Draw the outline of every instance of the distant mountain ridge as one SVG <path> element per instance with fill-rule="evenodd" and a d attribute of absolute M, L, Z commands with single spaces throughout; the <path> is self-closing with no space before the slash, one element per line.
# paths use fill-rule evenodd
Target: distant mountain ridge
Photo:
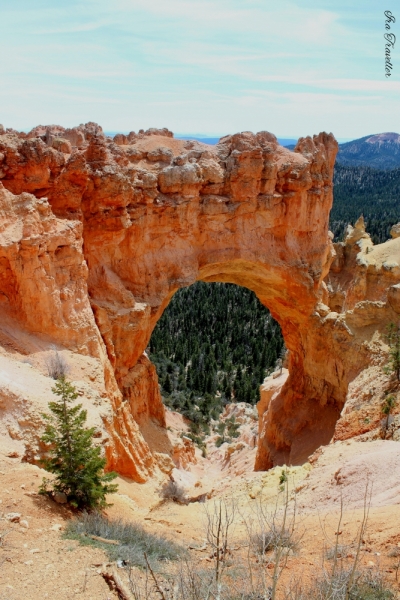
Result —
<path fill-rule="evenodd" d="M 371 135 L 345 143 L 339 145 L 339 151 L 337 157 L 337 163 L 346 166 L 367 166 L 378 169 L 388 170 L 400 167 L 400 134 L 393 132 L 382 133 Z"/>

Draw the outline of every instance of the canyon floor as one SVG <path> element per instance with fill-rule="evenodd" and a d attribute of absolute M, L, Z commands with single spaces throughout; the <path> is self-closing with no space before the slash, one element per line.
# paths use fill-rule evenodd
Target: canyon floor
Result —
<path fill-rule="evenodd" d="M 342 497 L 344 508 L 340 530 L 340 544 L 346 546 L 346 554 L 351 560 L 357 548 L 356 539 L 363 516 L 365 494 L 367 483 L 369 513 L 367 530 L 361 544 L 361 565 L 372 572 L 380 571 L 400 596 L 400 583 L 398 579 L 400 548 L 400 477 L 398 441 L 376 439 L 369 441 L 339 441 L 318 449 L 309 462 L 302 466 L 288 468 L 289 491 L 296 494 L 297 512 L 298 549 L 289 558 L 282 580 L 282 586 L 287 588 L 300 574 L 305 582 L 310 581 L 321 569 L 323 556 L 334 544 Z M 38 489 L 45 472 L 37 466 L 23 462 L 2 444 L 0 453 L 0 599 L 5 600 L 39 599 L 56 597 L 61 600 L 75 598 L 103 600 L 119 597 L 117 591 L 110 589 L 102 573 L 113 568 L 103 550 L 89 546 L 81 546 L 77 541 L 63 538 L 63 531 L 74 514 L 68 508 L 38 494 Z M 140 523 L 150 532 L 164 535 L 186 548 L 197 563 L 210 566 L 213 561 L 211 549 L 206 540 L 205 510 L 221 498 L 236 504 L 236 521 L 232 536 L 227 573 L 233 570 L 246 554 L 246 523 L 251 517 L 260 498 L 267 509 L 272 511 L 283 494 L 280 490 L 281 466 L 266 472 L 251 472 L 255 449 L 244 443 L 232 452 L 227 443 L 216 449 L 210 440 L 206 459 L 197 448 L 195 461 L 172 471 L 173 478 L 186 488 L 192 501 L 185 505 L 161 499 L 160 491 L 167 478 L 163 472 L 143 485 L 118 477 L 119 492 L 108 499 L 113 503 L 106 511 L 107 516 Z M 168 435 L 173 436 L 186 425 L 178 413 L 168 413 Z M 251 407 L 246 408 L 251 417 L 242 419 L 241 436 L 249 438 L 252 426 Z M 128 569 L 118 568 L 118 576 L 128 585 Z M 143 576 L 138 569 L 132 576 L 138 580 Z M 235 410 L 243 415 L 246 407 L 239 406 Z"/>

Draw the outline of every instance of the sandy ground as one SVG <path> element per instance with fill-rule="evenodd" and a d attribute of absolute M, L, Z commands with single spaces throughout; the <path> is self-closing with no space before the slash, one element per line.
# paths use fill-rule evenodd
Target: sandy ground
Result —
<path fill-rule="evenodd" d="M 288 472 L 291 490 L 297 490 L 298 529 L 301 540 L 299 553 L 290 557 L 286 576 L 291 577 L 300 571 L 309 579 L 321 565 L 321 550 L 333 545 L 339 517 L 340 495 L 344 503 L 340 542 L 349 547 L 349 553 L 354 552 L 354 542 L 362 517 L 366 482 L 373 484 L 369 502 L 369 525 L 362 547 L 362 562 L 367 569 L 379 569 L 396 585 L 395 559 L 388 555 L 400 548 L 400 455 L 398 442 L 382 441 L 371 442 L 337 442 L 316 453 L 314 464 L 291 468 Z M 77 542 L 62 538 L 62 531 L 72 514 L 68 509 L 36 494 L 44 472 L 37 467 L 3 456 L 0 462 L 0 599 L 15 600 L 55 597 L 61 600 L 75 598 L 103 600 L 117 597 L 108 587 L 101 574 L 108 560 L 102 550 L 80 546 Z M 159 494 L 162 480 L 154 480 L 142 485 L 118 478 L 119 493 L 110 498 L 114 505 L 106 511 L 109 516 L 142 523 L 148 531 L 165 534 L 189 549 L 199 563 L 210 564 L 210 549 L 205 543 L 205 503 L 195 502 L 185 505 L 161 501 Z M 254 508 L 260 499 L 264 506 L 272 510 L 282 493 L 278 491 L 282 467 L 263 473 L 251 473 L 221 480 L 217 484 L 217 468 L 214 464 L 214 471 L 210 470 L 214 492 L 207 506 L 222 497 L 236 502 L 238 514 L 234 535 L 234 545 L 239 559 L 245 545 L 246 532 L 245 523 L 254 513 Z M 20 513 L 20 523 L 10 523 L 6 516 L 10 513 Z M 121 569 L 121 576 L 126 578 L 126 573 Z"/>
<path fill-rule="evenodd" d="M 71 514 L 68 510 L 36 494 L 43 474 L 37 467 L 18 463 L 9 458 L 1 462 L 0 483 L 0 494 L 1 498 L 0 511 L 2 515 L 0 522 L 0 596 L 2 600 L 57 598 L 61 600 L 72 598 L 81 598 L 97 600 L 118 597 L 112 595 L 105 581 L 99 574 L 101 567 L 106 560 L 103 552 L 92 548 L 80 547 L 77 542 L 62 539 L 61 532 Z M 5 516 L 11 513 L 21 514 L 20 523 L 10 523 Z"/>

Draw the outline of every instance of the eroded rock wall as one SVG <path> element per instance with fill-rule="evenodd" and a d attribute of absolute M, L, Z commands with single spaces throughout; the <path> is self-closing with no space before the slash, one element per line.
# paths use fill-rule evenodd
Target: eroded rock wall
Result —
<path fill-rule="evenodd" d="M 394 231 L 393 239 L 374 247 L 361 216 L 354 228 L 349 225 L 344 242 L 334 244 L 334 258 L 330 270 L 320 288 L 320 300 L 309 320 L 310 335 L 301 334 L 305 360 L 305 370 L 313 388 L 312 392 L 296 398 L 296 383 L 292 380 L 294 372 L 289 355 L 289 373 L 285 370 L 280 377 L 277 373 L 267 378 L 261 388 L 261 400 L 258 405 L 259 417 L 259 444 L 255 468 L 263 468 L 271 456 L 271 448 L 280 449 L 282 462 L 291 463 L 302 462 L 317 439 L 326 444 L 332 439 L 341 440 L 375 431 L 376 436 L 382 419 L 381 405 L 386 395 L 396 388 L 396 384 L 383 370 L 388 361 L 387 328 L 390 323 L 400 323 L 400 240 Z M 286 423 L 291 421 L 294 406 L 302 426 L 288 451 L 284 444 Z M 310 394 L 320 402 L 309 402 Z M 280 459 L 276 453 L 274 461 Z"/>
<path fill-rule="evenodd" d="M 96 356 L 101 356 L 101 339 L 91 310 L 86 282 L 88 273 L 87 266 L 82 253 L 82 223 L 78 221 L 69 221 L 56 218 L 46 198 L 39 199 L 27 192 L 16 196 L 6 190 L 0 182 L 0 296 L 1 316 L 15 319 L 29 331 L 41 333 L 75 351 Z"/>

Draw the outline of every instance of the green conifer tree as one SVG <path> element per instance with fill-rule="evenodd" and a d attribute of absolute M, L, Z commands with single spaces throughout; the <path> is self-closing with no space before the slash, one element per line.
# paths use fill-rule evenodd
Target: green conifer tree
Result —
<path fill-rule="evenodd" d="M 395 373 L 396 379 L 400 382 L 400 321 L 398 324 L 390 323 L 388 327 L 387 339 L 389 347 L 389 363 L 386 368 L 386 370 L 389 374 L 391 372 Z"/>
<path fill-rule="evenodd" d="M 390 415 L 392 410 L 395 406 L 396 404 L 396 400 L 395 396 L 391 395 L 390 395 L 386 397 L 384 402 L 381 408 L 382 413 L 387 416 L 384 425 L 384 433 L 386 434 L 389 424 Z"/>
<path fill-rule="evenodd" d="M 117 492 L 117 485 L 109 483 L 116 477 L 116 473 L 104 473 L 106 459 L 101 457 L 101 449 L 93 445 L 93 440 L 95 428 L 84 428 L 88 412 L 82 409 L 82 405 L 70 406 L 78 397 L 76 389 L 62 376 L 52 389 L 53 393 L 61 398 L 48 404 L 51 414 L 42 415 L 47 424 L 41 440 L 50 446 L 48 458 L 42 461 L 45 469 L 57 476 L 51 481 L 45 478 L 39 491 L 43 494 L 51 494 L 55 492 L 60 492 L 65 494 L 69 503 L 77 508 L 94 509 L 106 506 L 106 494 Z M 47 489 L 50 484 L 52 489 Z"/>
<path fill-rule="evenodd" d="M 167 374 L 164 384 L 164 390 L 166 394 L 171 394 L 172 392 L 172 385 L 171 380 L 169 374 Z"/>
<path fill-rule="evenodd" d="M 226 424 L 229 437 L 233 438 L 237 438 L 240 434 L 239 430 L 240 426 L 240 423 L 237 423 L 234 415 L 233 414 L 230 418 L 226 419 Z"/>

